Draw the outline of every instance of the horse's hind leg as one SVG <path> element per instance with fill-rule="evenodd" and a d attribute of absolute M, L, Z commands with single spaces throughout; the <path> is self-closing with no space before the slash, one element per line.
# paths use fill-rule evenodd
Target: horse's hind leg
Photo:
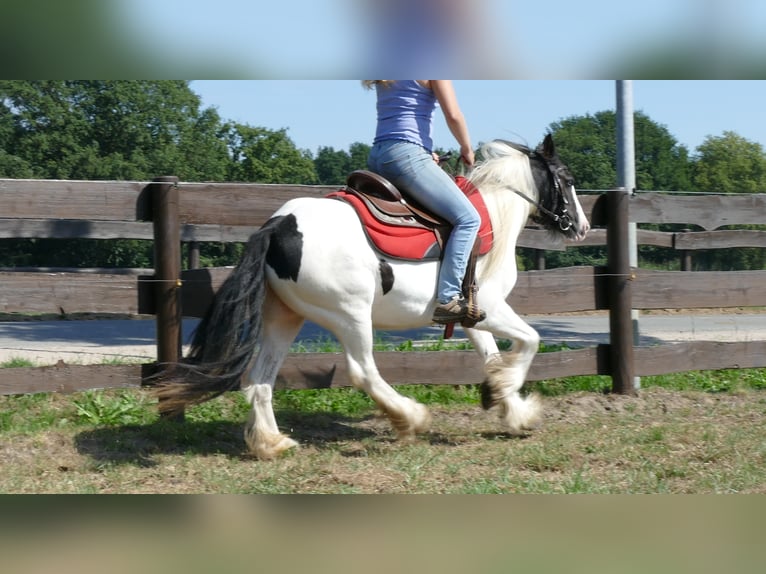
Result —
<path fill-rule="evenodd" d="M 269 292 L 263 307 L 263 331 L 261 339 L 261 347 L 246 380 L 241 386 L 252 408 L 244 433 L 246 442 L 251 453 L 258 458 L 264 460 L 273 459 L 285 451 L 298 446 L 297 442 L 280 432 L 278 428 L 273 410 L 272 399 L 273 388 L 278 374 L 291 345 L 301 328 L 304 318 L 296 314 L 282 303 L 273 293 Z"/>
<path fill-rule="evenodd" d="M 346 353 L 349 376 L 355 387 L 365 391 L 388 417 L 400 440 L 410 440 L 417 434 L 428 430 L 431 420 L 430 413 L 425 406 L 399 393 L 381 377 L 374 361 L 373 352 L 373 335 L 372 324 L 365 322 L 355 322 L 353 329 L 345 331 L 339 339 Z"/>

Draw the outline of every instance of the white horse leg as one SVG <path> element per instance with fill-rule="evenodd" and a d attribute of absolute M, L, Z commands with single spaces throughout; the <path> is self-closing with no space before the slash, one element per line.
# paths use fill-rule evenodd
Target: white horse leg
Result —
<path fill-rule="evenodd" d="M 341 342 L 346 353 L 349 376 L 355 387 L 365 391 L 388 417 L 400 440 L 412 440 L 416 434 L 427 431 L 431 422 L 431 414 L 425 406 L 400 394 L 380 376 L 373 357 L 372 325 L 366 322 L 363 324 L 355 323 L 355 328 L 345 331 Z"/>
<path fill-rule="evenodd" d="M 273 388 L 279 371 L 292 343 L 305 320 L 288 308 L 269 290 L 263 308 L 263 330 L 260 349 L 246 380 L 242 388 L 252 408 L 244 432 L 245 440 L 251 453 L 258 458 L 264 460 L 273 459 L 285 451 L 298 446 L 297 442 L 280 432 L 278 428 L 273 410 L 272 399 Z"/>
<path fill-rule="evenodd" d="M 507 304 L 495 309 L 482 326 L 493 333 L 469 329 L 465 331 L 477 350 L 485 359 L 485 371 L 486 379 L 482 386 L 482 404 L 486 410 L 498 405 L 500 417 L 505 427 L 510 434 L 518 435 L 537 426 L 541 418 L 541 402 L 538 395 L 523 397 L 520 393 L 530 366 L 539 346 L 540 338 L 537 332 L 527 324 Z M 513 343 L 510 352 L 499 353 L 493 335 L 508 339 Z"/>

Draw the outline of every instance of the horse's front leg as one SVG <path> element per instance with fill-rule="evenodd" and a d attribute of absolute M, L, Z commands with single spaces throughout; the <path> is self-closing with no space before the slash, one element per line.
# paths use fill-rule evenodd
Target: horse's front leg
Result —
<path fill-rule="evenodd" d="M 485 321 L 481 323 L 482 330 L 467 329 L 466 333 L 477 351 L 485 360 L 484 372 L 486 377 L 481 387 L 483 408 L 488 409 L 498 406 L 500 417 L 509 433 L 517 435 L 537 426 L 541 418 L 541 401 L 537 395 L 522 396 L 520 392 L 526 379 L 529 368 L 539 347 L 540 338 L 537 332 L 525 322 L 506 304 L 495 308 Z M 499 352 L 494 337 L 509 339 L 513 345 L 508 352 Z"/>

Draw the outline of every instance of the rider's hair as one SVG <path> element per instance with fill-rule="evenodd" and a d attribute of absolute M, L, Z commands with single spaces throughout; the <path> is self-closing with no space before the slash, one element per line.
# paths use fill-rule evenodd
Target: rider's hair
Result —
<path fill-rule="evenodd" d="M 395 81 L 393 80 L 362 80 L 361 82 L 363 86 L 367 89 L 372 89 L 379 85 L 383 87 L 387 87 Z"/>

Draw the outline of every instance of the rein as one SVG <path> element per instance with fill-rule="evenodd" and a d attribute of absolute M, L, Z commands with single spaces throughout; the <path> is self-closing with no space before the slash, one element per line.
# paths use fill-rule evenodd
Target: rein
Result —
<path fill-rule="evenodd" d="M 509 189 L 534 206 L 541 212 L 553 220 L 554 222 L 559 224 L 560 231 L 568 231 L 572 225 L 571 219 L 565 207 L 560 216 L 543 206 L 541 202 L 536 202 L 526 194 L 513 188 L 509 188 Z M 562 196 L 565 204 L 568 204 L 567 200 Z"/>

